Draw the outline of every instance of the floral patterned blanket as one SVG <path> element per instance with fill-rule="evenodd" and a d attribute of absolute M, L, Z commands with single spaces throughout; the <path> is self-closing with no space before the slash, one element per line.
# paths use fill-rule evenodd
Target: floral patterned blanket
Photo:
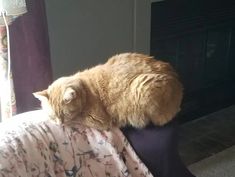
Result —
<path fill-rule="evenodd" d="M 152 177 L 152 175 L 137 156 L 127 140 L 119 129 L 114 129 L 111 131 L 100 131 L 82 126 L 78 124 L 71 127 L 67 127 L 56 124 L 49 120 L 45 114 L 40 110 L 20 114 L 9 120 L 0 124 L 0 177 Z"/>

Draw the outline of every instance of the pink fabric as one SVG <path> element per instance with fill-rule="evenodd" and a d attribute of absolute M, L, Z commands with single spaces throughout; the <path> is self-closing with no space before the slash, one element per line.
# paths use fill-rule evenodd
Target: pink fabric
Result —
<path fill-rule="evenodd" d="M 98 131 L 94 129 L 88 128 L 78 124 L 71 127 L 63 127 L 50 121 L 42 111 L 33 111 L 25 114 L 21 114 L 12 119 L 7 122 L 0 124 L 0 177 L 10 177 L 14 176 L 31 177 L 37 176 L 41 177 L 45 176 L 56 177 L 110 177 L 152 177 L 150 172 L 137 156 L 127 140 L 119 129 L 114 129 L 111 131 Z"/>

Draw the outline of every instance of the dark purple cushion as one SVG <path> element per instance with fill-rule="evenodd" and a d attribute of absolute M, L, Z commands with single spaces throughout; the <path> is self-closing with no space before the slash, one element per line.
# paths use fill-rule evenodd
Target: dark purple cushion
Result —
<path fill-rule="evenodd" d="M 180 157 L 178 153 L 178 124 L 174 121 L 162 127 L 158 127 L 150 125 L 144 129 L 139 130 L 131 127 L 124 128 L 122 131 L 129 141 L 132 146 L 139 157 L 152 173 L 155 177 L 194 177 L 182 162 Z"/>

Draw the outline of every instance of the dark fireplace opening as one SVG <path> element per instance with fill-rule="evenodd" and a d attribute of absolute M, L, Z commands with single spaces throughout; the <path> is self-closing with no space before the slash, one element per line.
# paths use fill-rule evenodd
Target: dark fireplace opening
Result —
<path fill-rule="evenodd" d="M 179 119 L 183 122 L 198 118 L 204 115 L 234 104 L 235 102 L 235 0 L 229 0 L 220 1 L 210 0 L 164 0 L 166 1 L 154 2 L 151 6 L 151 54 L 157 58 L 171 63 L 175 68 L 179 74 L 184 86 L 184 97 L 182 105 L 182 110 L 179 115 Z"/>

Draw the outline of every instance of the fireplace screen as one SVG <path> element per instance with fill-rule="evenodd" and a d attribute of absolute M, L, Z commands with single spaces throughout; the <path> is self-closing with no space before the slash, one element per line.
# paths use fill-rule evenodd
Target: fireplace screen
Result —
<path fill-rule="evenodd" d="M 235 103 L 235 9 L 235 2 L 232 0 L 219 1 L 209 0 L 168 0 L 164 1 L 152 3 L 151 10 L 151 55 L 155 56 L 156 58 L 170 62 L 176 68 L 185 87 L 185 93 L 181 113 L 179 114 L 180 120 L 185 121 L 193 119 L 203 115 L 217 110 Z"/>

